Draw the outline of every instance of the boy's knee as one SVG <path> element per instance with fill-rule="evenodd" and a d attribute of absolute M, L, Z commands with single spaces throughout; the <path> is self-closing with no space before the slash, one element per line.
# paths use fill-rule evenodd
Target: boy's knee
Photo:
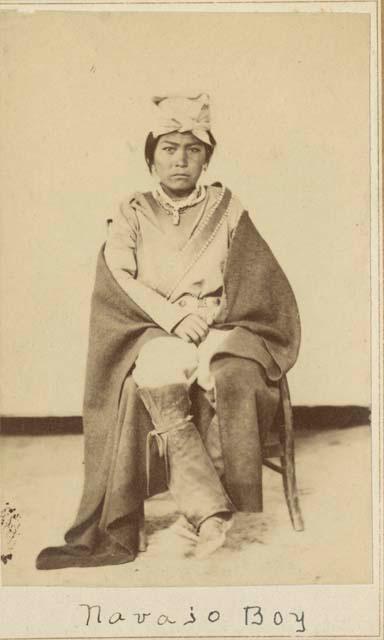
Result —
<path fill-rule="evenodd" d="M 265 388 L 267 381 L 266 375 L 262 366 L 255 361 L 248 359 L 236 357 L 226 357 L 216 362 L 214 370 L 215 380 L 220 382 L 220 387 L 228 390 L 235 389 L 240 389 L 244 391 L 248 389 L 254 393 L 254 392 Z"/>
<path fill-rule="evenodd" d="M 196 347 L 192 344 L 188 343 L 176 338 L 161 337 L 152 340 L 144 344 L 136 361 L 133 377 L 138 386 L 160 386 L 168 384 L 181 383 L 186 383 L 195 370 L 197 364 Z"/>

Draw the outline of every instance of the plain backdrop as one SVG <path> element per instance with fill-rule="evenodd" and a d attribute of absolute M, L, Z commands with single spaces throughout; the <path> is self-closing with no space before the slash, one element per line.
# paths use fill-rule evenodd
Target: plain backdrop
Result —
<path fill-rule="evenodd" d="M 106 235 L 105 219 L 113 216 L 122 198 L 134 191 L 153 187 L 144 162 L 143 145 L 149 124 L 150 96 L 176 93 L 195 95 L 203 91 L 211 94 L 213 131 L 219 143 L 209 171 L 209 181 L 220 180 L 239 196 L 284 269 L 294 289 L 300 307 L 303 329 L 301 358 L 289 377 L 294 404 L 370 404 L 370 286 L 369 277 L 370 195 L 369 150 L 369 16 L 356 14 L 101 13 L 48 11 L 29 14 L 1 13 L 1 162 L 0 185 L 1 225 L 1 326 L 2 412 L 9 415 L 72 415 L 81 413 L 90 299 L 97 252 Z"/>

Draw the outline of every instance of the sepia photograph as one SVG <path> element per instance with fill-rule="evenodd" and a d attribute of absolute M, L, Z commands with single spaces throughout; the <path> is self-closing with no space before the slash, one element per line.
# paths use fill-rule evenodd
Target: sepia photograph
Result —
<path fill-rule="evenodd" d="M 307 588 L 358 588 L 377 589 L 382 555 L 379 531 L 379 476 L 382 431 L 380 361 L 382 313 L 380 309 L 382 228 L 379 210 L 379 92 L 375 3 L 288 3 L 173 5 L 2 5 L 0 13 L 1 52 L 1 300 L 1 591 L 16 599 L 19 588 L 44 588 L 51 599 L 61 586 L 76 593 L 92 587 L 93 599 L 80 598 L 72 638 L 95 631 L 117 637 L 156 636 L 149 619 L 125 629 L 122 620 L 137 614 L 115 607 L 103 608 L 96 597 L 99 589 L 161 592 L 174 587 L 178 598 L 189 587 L 218 594 L 217 588 Z M 303 609 L 288 606 L 271 611 L 272 636 L 308 633 Z M 163 609 L 156 617 L 160 630 L 181 638 L 198 614 L 189 600 L 179 627 Z M 238 636 L 264 632 L 262 609 L 245 602 Z M 234 629 L 217 631 L 222 610 L 217 606 L 207 613 L 211 633 L 236 636 Z M 345 610 L 338 631 L 348 624 Z"/>

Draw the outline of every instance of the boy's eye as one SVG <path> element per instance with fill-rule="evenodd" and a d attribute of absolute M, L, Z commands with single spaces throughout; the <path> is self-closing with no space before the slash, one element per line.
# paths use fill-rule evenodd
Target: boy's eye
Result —
<path fill-rule="evenodd" d="M 166 146 L 168 147 L 163 147 L 163 151 L 164 150 L 170 153 L 175 151 L 175 148 L 174 147 Z"/>
<path fill-rule="evenodd" d="M 198 153 L 202 150 L 201 149 L 200 147 L 193 147 L 189 149 L 194 153 Z"/>

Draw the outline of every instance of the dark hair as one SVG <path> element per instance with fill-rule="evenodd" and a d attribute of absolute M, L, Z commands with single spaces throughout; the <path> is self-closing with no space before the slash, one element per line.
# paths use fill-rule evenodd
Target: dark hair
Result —
<path fill-rule="evenodd" d="M 159 140 L 161 136 L 155 137 L 150 132 L 146 138 L 144 152 L 145 160 L 148 166 L 150 171 L 152 171 L 152 167 L 154 163 L 154 154 Z M 203 143 L 206 150 L 206 159 L 207 163 L 209 163 L 216 145 L 216 140 L 209 130 L 207 133 L 211 143 L 210 145 Z"/>

